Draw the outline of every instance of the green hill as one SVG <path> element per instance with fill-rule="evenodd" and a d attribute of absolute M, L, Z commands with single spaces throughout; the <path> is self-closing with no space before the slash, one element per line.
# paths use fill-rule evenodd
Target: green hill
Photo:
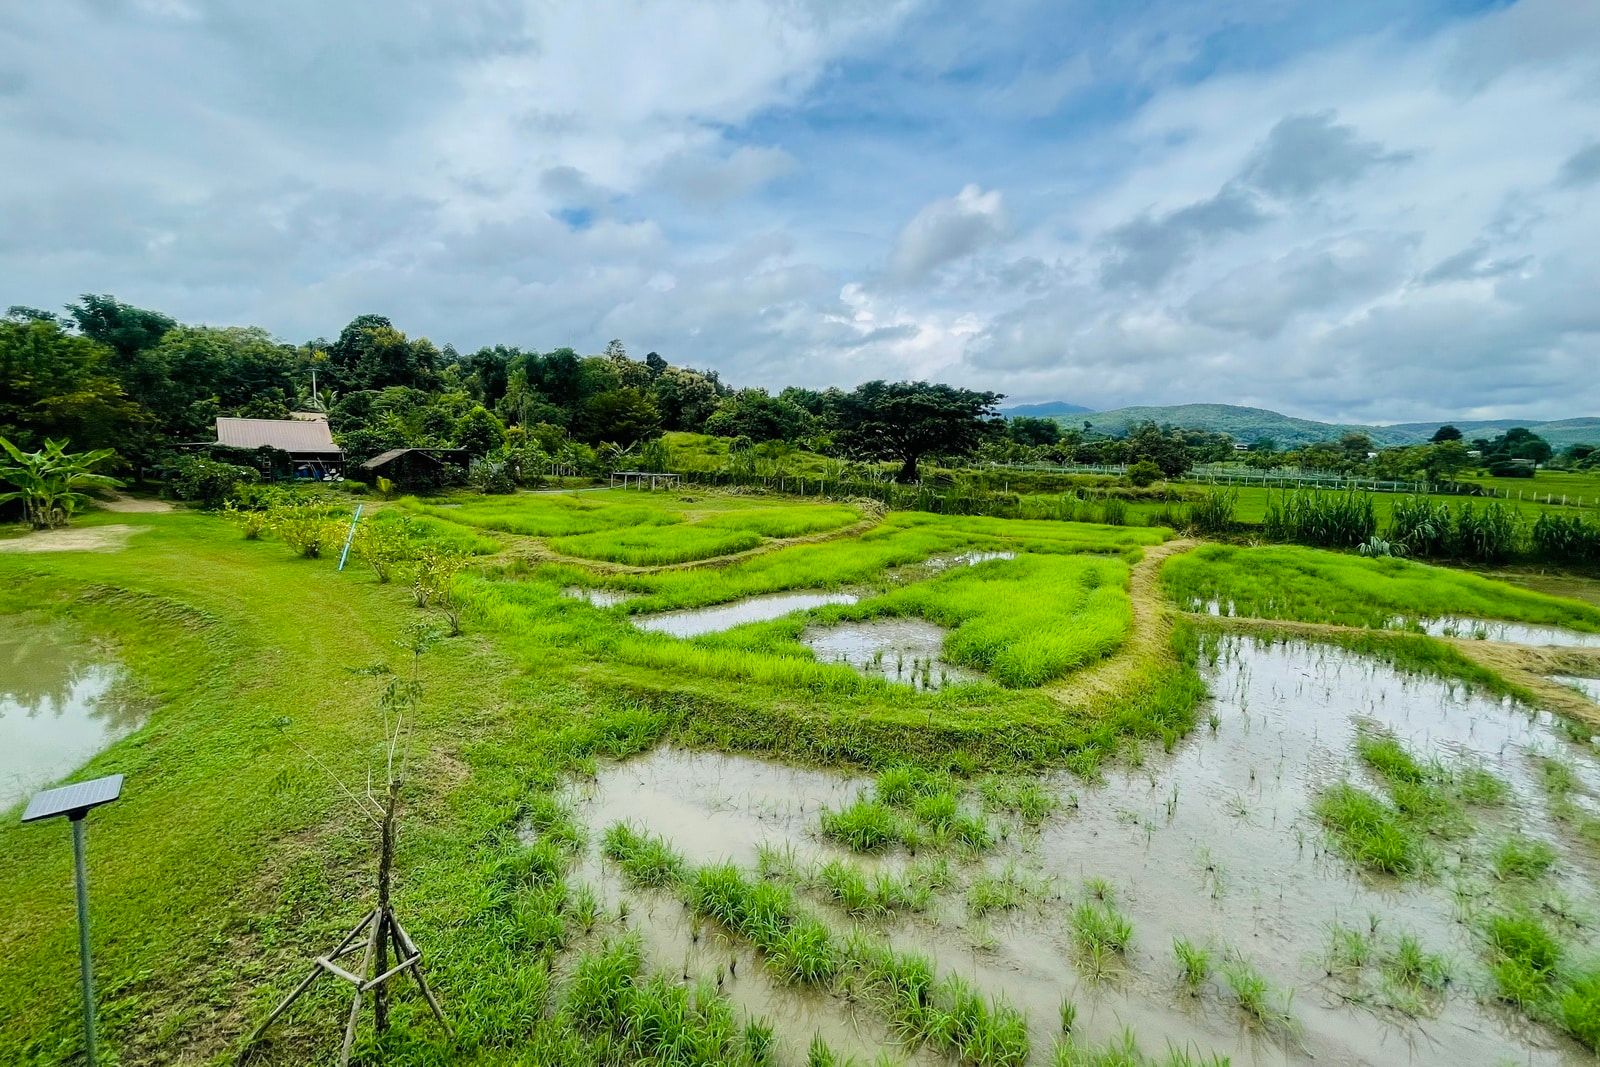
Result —
<path fill-rule="evenodd" d="M 1335 439 L 1346 433 L 1365 433 L 1378 445 L 1399 445 L 1425 442 L 1446 421 L 1461 429 L 1466 438 L 1491 437 L 1512 427 L 1525 426 L 1559 449 L 1575 443 L 1600 443 L 1600 418 L 1587 417 L 1550 421 L 1518 419 L 1484 420 L 1459 420 L 1385 425 L 1337 424 L 1293 417 L 1266 409 L 1220 404 L 1189 404 L 1166 406 L 1134 406 L 1093 413 L 1058 415 L 1057 420 L 1067 427 L 1080 427 L 1086 421 L 1097 431 L 1115 436 L 1124 435 L 1131 426 L 1147 420 L 1163 425 L 1226 433 L 1243 443 L 1271 437 L 1281 448 Z"/>

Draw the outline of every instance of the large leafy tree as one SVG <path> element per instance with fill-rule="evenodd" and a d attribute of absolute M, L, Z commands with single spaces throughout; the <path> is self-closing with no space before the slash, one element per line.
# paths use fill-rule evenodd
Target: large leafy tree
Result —
<path fill-rule="evenodd" d="M 49 437 L 60 437 L 90 448 L 126 445 L 146 421 L 142 409 L 127 396 L 115 372 L 116 355 L 106 344 L 70 333 L 56 317 L 15 308 L 0 323 L 0 434 L 25 448 L 37 448 Z"/>
<path fill-rule="evenodd" d="M 920 381 L 889 383 L 876 379 L 839 398 L 836 412 L 842 446 L 865 457 L 897 460 L 902 465 L 897 476 L 902 483 L 917 480 L 919 462 L 928 455 L 963 455 L 973 450 L 993 429 L 994 408 L 1003 395 Z"/>
<path fill-rule="evenodd" d="M 770 396 L 765 390 L 752 388 L 740 390 L 720 402 L 715 411 L 705 422 L 707 432 L 730 437 L 747 437 L 754 441 L 794 440 L 807 433 L 813 420 L 805 410 L 783 398 Z"/>

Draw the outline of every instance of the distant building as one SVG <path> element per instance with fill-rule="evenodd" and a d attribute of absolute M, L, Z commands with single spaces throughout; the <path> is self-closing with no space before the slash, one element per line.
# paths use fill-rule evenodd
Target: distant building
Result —
<path fill-rule="evenodd" d="M 386 478 L 400 488 L 433 488 L 459 481 L 471 458 L 467 450 L 458 448 L 399 448 L 386 451 L 360 464 L 357 472 L 361 480 L 374 484 L 379 476 Z"/>
<path fill-rule="evenodd" d="M 1249 444 L 1242 442 L 1234 442 L 1232 447 L 1235 452 L 1248 452 L 1252 449 Z"/>
<path fill-rule="evenodd" d="M 317 412 L 298 412 L 287 420 L 223 417 L 217 418 L 215 447 L 250 450 L 265 448 L 287 453 L 292 463 L 296 477 L 323 480 L 342 477 L 345 453 L 334 441 L 325 414 Z"/>

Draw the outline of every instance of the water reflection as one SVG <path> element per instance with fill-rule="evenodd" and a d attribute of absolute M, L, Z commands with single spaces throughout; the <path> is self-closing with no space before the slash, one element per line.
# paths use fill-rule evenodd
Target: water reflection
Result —
<path fill-rule="evenodd" d="M 115 665 L 64 639 L 61 634 L 45 628 L 27 628 L 0 636 L 0 810 L 18 803 L 36 789 L 69 774 L 103 748 L 139 725 L 136 713 L 111 694 L 119 673 Z"/>

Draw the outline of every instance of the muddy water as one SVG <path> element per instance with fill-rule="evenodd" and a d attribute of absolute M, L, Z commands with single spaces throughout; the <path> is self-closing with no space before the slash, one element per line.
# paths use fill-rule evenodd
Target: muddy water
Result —
<path fill-rule="evenodd" d="M 615 590 L 587 587 L 572 586 L 564 589 L 562 594 L 568 597 L 582 600 L 595 607 L 608 608 L 621 604 L 633 598 L 635 594 Z"/>
<path fill-rule="evenodd" d="M 1049 781 L 1069 803 L 1036 834 L 1013 827 L 1006 842 L 980 864 L 993 869 L 1012 861 L 1043 888 L 1013 917 L 974 919 L 965 914 L 960 887 L 946 892 L 928 916 L 877 923 L 876 929 L 898 948 L 919 950 L 1028 1011 L 1038 1062 L 1045 1062 L 1063 997 L 1076 1002 L 1080 1035 L 1099 1043 L 1131 1027 L 1149 1053 L 1171 1046 L 1230 1056 L 1234 1064 L 1584 1064 L 1595 1062 L 1581 1047 L 1492 1004 L 1474 927 L 1461 910 L 1484 906 L 1485 850 L 1511 827 L 1549 841 L 1561 853 L 1554 877 L 1580 911 L 1596 910 L 1600 868 L 1551 821 L 1538 780 L 1538 755 L 1562 755 L 1591 792 L 1600 791 L 1600 770 L 1592 755 L 1564 741 L 1549 719 L 1435 680 L 1414 679 L 1337 650 L 1302 644 L 1263 645 L 1231 638 L 1210 673 L 1215 717 L 1170 755 L 1156 752 L 1094 787 L 1062 775 Z M 791 846 L 801 858 L 835 854 L 816 835 L 818 809 L 855 795 L 859 780 L 751 759 L 663 750 L 603 770 L 578 796 L 580 816 L 595 830 L 625 818 L 663 834 L 697 864 L 728 857 L 749 867 L 761 842 Z M 1506 780 L 1513 794 L 1505 814 L 1476 813 L 1481 830 L 1468 842 L 1439 847 L 1440 876 L 1424 884 L 1366 879 L 1329 850 L 1307 806 L 1318 789 L 1344 776 L 1366 780 L 1351 750 L 1359 723 L 1386 727 L 1418 754 L 1458 766 L 1480 765 Z M 1327 976 L 1325 961 L 1332 923 L 1367 928 L 1376 920 L 1381 939 L 1408 933 L 1449 960 L 1453 982 L 1430 1016 L 1413 1020 L 1383 1006 L 1379 971 L 1370 967 L 1363 984 Z M 1291 991 L 1292 1035 L 1250 1025 L 1216 977 L 1194 998 L 1179 989 L 1170 945 L 1179 935 L 1243 957 L 1261 972 L 1280 996 Z M 1087 878 L 1105 878 L 1136 929 L 1126 964 L 1098 976 L 1075 956 L 1066 916 Z M 785 1033 L 799 1040 L 819 1019 L 870 1046 L 877 1029 L 853 1007 L 762 985 L 750 1002 L 794 1013 Z M 669 914 L 650 934 L 666 967 L 681 952 L 678 904 L 659 903 Z M 624 890 L 594 866 L 613 899 Z M 849 923 L 818 905 L 840 931 Z"/>
<path fill-rule="evenodd" d="M 944 661 L 941 653 L 946 630 L 932 623 L 913 618 L 885 618 L 806 629 L 799 639 L 811 648 L 819 661 L 848 663 L 862 673 L 922 690 L 934 690 L 950 684 L 981 679 L 981 674 Z"/>
<path fill-rule="evenodd" d="M 46 629 L 24 627 L 0 637 L 0 811 L 22 800 L 35 790 L 70 773 L 111 742 L 137 727 L 137 719 L 111 693 L 119 673 L 113 663 L 69 642 L 62 635 Z"/>
<path fill-rule="evenodd" d="M 1446 617 L 1420 621 L 1421 628 L 1430 635 L 1488 640 L 1521 645 L 1596 648 L 1600 648 L 1600 634 L 1582 632 L 1555 627 L 1491 621 L 1460 617 Z"/>
<path fill-rule="evenodd" d="M 695 609 L 667 612 L 635 617 L 633 621 L 639 628 L 683 638 L 723 631 L 742 624 L 772 620 L 791 613 L 832 604 L 854 604 L 858 598 L 853 594 L 837 593 L 797 592 L 757 596 L 730 603 Z"/>

